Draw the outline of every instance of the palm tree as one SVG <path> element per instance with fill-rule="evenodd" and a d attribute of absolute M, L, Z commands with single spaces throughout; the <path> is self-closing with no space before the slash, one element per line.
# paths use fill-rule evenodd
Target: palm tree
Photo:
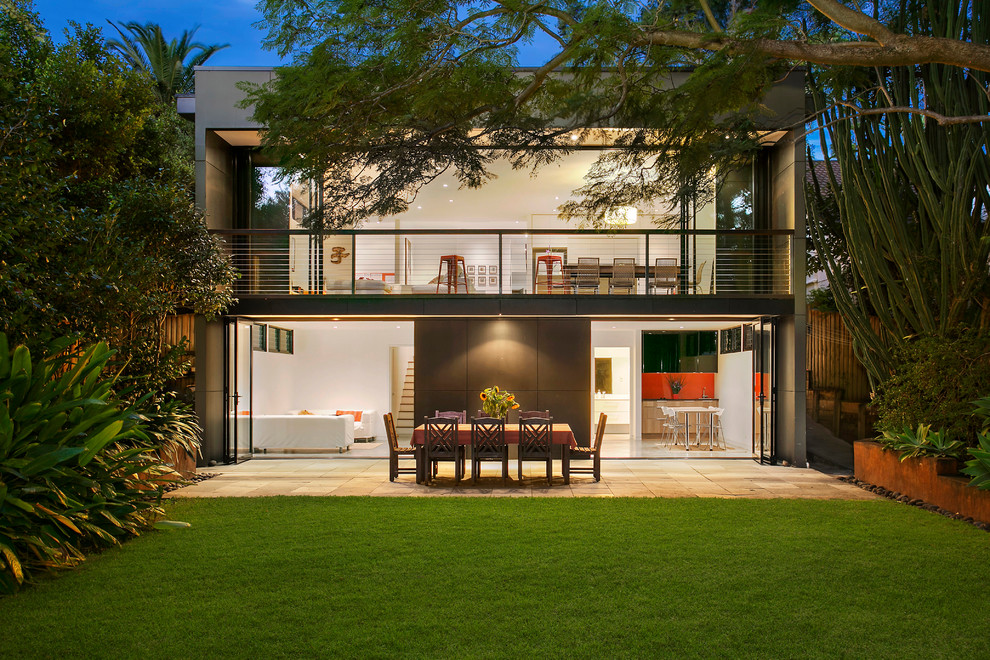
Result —
<path fill-rule="evenodd" d="M 215 53 L 230 46 L 226 44 L 205 45 L 192 40 L 199 26 L 183 31 L 180 39 L 165 40 L 160 25 L 150 22 L 142 25 L 134 21 L 123 23 L 123 28 L 108 20 L 121 36 L 121 40 L 111 39 L 107 43 L 121 55 L 124 60 L 136 69 L 147 71 L 156 82 L 157 92 L 162 102 L 171 103 L 176 94 L 192 93 L 194 89 L 194 67 L 204 64 Z"/>

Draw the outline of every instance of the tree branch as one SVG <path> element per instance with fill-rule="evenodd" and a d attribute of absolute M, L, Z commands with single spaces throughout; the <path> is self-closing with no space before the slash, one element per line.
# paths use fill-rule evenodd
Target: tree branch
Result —
<path fill-rule="evenodd" d="M 893 106 L 878 108 L 864 109 L 845 101 L 835 100 L 835 105 L 846 107 L 863 116 L 891 114 L 895 113 L 918 114 L 932 119 L 942 126 L 990 122 L 990 115 L 948 116 L 923 108 L 914 108 L 906 106 Z"/>
<path fill-rule="evenodd" d="M 760 54 L 779 59 L 801 60 L 821 64 L 860 66 L 902 66 L 918 64 L 938 63 L 990 72 L 990 46 L 944 38 L 920 36 L 895 35 L 891 44 L 857 43 L 834 43 L 814 44 L 800 41 L 763 39 L 742 39 L 720 34 L 706 34 L 675 30 L 660 30 L 644 27 L 634 43 L 644 45 L 671 46 L 698 50 L 725 51 L 734 54 Z"/>
<path fill-rule="evenodd" d="M 807 0 L 814 8 L 840 26 L 858 34 L 863 34 L 883 44 L 888 44 L 895 40 L 898 36 L 878 21 L 863 13 L 849 8 L 836 0 Z"/>

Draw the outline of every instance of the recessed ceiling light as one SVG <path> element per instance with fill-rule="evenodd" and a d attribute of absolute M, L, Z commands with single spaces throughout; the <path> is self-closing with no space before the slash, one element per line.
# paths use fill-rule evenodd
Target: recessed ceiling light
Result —
<path fill-rule="evenodd" d="M 454 201 L 451 199 L 447 200 L 451 203 Z"/>
<path fill-rule="evenodd" d="M 447 185 L 446 183 L 442 185 L 443 188 L 447 188 L 448 187 L 448 183 Z"/>
<path fill-rule="evenodd" d="M 335 325 L 334 327 L 333 325 L 333 329 L 337 329 L 339 327 Z"/>
<path fill-rule="evenodd" d="M 422 206 L 417 206 L 417 209 L 421 210 L 422 208 Z"/>

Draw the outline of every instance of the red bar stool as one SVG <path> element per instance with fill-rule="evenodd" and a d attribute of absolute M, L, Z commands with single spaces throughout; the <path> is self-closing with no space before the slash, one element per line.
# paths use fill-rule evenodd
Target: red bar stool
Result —
<path fill-rule="evenodd" d="M 563 261 L 561 255 L 549 254 L 537 256 L 536 278 L 538 282 L 539 268 L 542 263 L 547 273 L 547 292 L 551 293 L 554 288 L 561 288 L 564 286 L 563 279 Z M 560 264 L 559 282 L 555 284 L 553 278 L 554 268 L 554 264 Z"/>
<path fill-rule="evenodd" d="M 447 293 L 451 293 L 451 288 L 453 285 L 453 292 L 457 293 L 458 284 L 462 281 L 460 277 L 460 272 L 463 271 L 464 275 L 465 293 L 468 293 L 467 284 L 465 261 L 463 257 L 458 255 L 445 255 L 440 257 L 438 273 L 436 293 L 439 293 L 441 281 L 441 274 L 446 264 L 446 279 Z"/>

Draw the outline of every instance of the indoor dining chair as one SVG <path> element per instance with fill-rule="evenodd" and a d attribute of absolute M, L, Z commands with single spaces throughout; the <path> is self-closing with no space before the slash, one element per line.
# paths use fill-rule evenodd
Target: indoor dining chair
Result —
<path fill-rule="evenodd" d="M 616 290 L 623 290 L 623 293 L 630 294 L 635 293 L 636 281 L 636 267 L 634 258 L 621 258 L 615 257 L 613 261 L 612 275 L 609 279 L 609 293 L 611 294 Z"/>
<path fill-rule="evenodd" d="M 593 289 L 596 294 L 599 293 L 600 279 L 600 271 L 599 258 L 595 257 L 578 257 L 577 269 L 573 281 L 574 293 L 579 294 L 581 289 Z"/>
<path fill-rule="evenodd" d="M 677 293 L 679 276 L 678 275 L 677 258 L 657 258 L 655 262 L 654 278 L 651 283 L 652 293 L 657 293 L 663 289 L 668 294 L 673 294 Z"/>

